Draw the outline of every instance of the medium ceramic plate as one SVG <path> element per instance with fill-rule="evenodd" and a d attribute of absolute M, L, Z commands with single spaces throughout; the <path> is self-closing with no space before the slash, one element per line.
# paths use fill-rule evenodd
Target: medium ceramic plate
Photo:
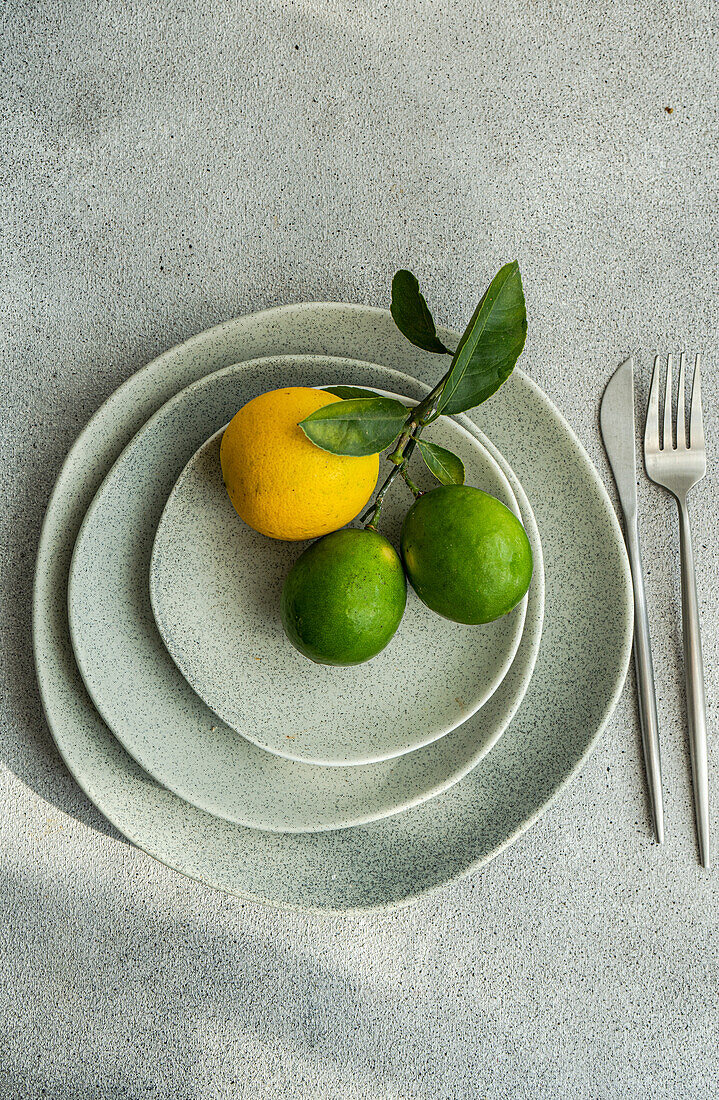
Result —
<path fill-rule="evenodd" d="M 619 696 L 630 658 L 632 627 L 631 583 L 620 530 L 604 487 L 577 438 L 552 403 L 519 368 L 492 399 L 471 414 L 512 464 L 532 500 L 542 535 L 547 591 L 542 646 L 523 704 L 491 752 L 451 790 L 400 815 L 351 829 L 307 835 L 262 832 L 227 823 L 188 804 L 149 777 L 119 744 L 91 704 L 73 657 L 67 619 L 67 578 L 74 541 L 86 509 L 109 468 L 138 429 L 172 395 L 204 375 L 238 361 L 271 354 L 314 353 L 367 359 L 405 370 L 431 385 L 437 378 L 437 357 L 417 350 L 400 337 L 387 311 L 337 303 L 277 308 L 220 325 L 165 353 L 131 378 L 112 395 L 85 428 L 66 459 L 48 506 L 39 547 L 34 598 L 34 644 L 39 684 L 48 720 L 58 748 L 84 791 L 127 839 L 178 871 L 242 897 L 295 908 L 330 911 L 379 909 L 403 904 L 481 866 L 519 836 L 552 802 L 585 762 Z M 456 334 L 440 331 L 440 338 L 450 345 Z"/>
<path fill-rule="evenodd" d="M 284 579 L 306 545 L 269 539 L 246 525 L 233 509 L 223 482 L 219 456 L 222 428 L 193 455 L 174 485 L 158 525 L 149 572 L 151 605 L 163 642 L 188 683 L 226 725 L 266 751 L 294 760 L 324 765 L 359 765 L 389 759 L 427 745 L 468 719 L 490 698 L 505 676 L 520 643 L 526 608 L 526 599 L 510 614 L 481 628 L 454 623 L 435 615 L 409 588 L 404 618 L 389 645 L 373 660 L 350 668 L 316 665 L 297 652 L 285 636 L 278 612 Z M 233 410 L 242 405 L 261 373 L 266 391 L 287 384 L 308 385 L 308 377 L 340 383 L 349 372 L 356 376 L 359 365 L 304 357 L 284 357 L 238 368 L 199 383 L 148 423 L 120 460 L 93 503 L 78 541 L 71 579 L 70 617 L 85 628 L 74 631 L 75 652 L 100 711 L 109 712 L 100 695 L 125 690 L 117 679 L 115 655 L 103 644 L 109 624 L 118 620 L 107 588 L 97 592 L 99 570 L 113 570 L 103 551 L 106 525 L 120 528 L 149 523 L 145 481 L 166 484 L 173 434 L 185 445 L 194 438 L 195 400 L 204 426 L 206 402 L 197 396 L 198 387 L 214 386 L 220 403 L 229 392 Z M 508 481 L 477 437 L 456 421 L 443 418 L 426 431 L 427 440 L 453 450 L 464 462 L 468 484 L 479 486 L 519 513 Z M 401 484 L 385 499 L 382 530 L 395 545 L 412 497 Z M 435 484 L 418 458 L 412 473 L 423 489 Z M 147 473 L 145 478 L 136 475 L 141 460 Z M 82 571 L 86 583 L 75 583 Z M 95 675 L 86 673 L 90 661 Z"/>
<path fill-rule="evenodd" d="M 538 649 L 543 599 L 543 575 L 539 537 L 525 497 L 521 506 L 537 563 L 525 644 L 503 684 L 482 710 L 461 728 L 425 748 L 392 761 L 346 769 L 329 768 L 293 762 L 265 752 L 227 728 L 195 694 L 170 659 L 156 629 L 150 609 L 147 580 L 153 536 L 167 493 L 196 442 L 228 419 L 228 406 L 266 386 L 268 365 L 261 361 L 227 369 L 199 381 L 164 406 L 135 437 L 102 485 L 86 516 L 73 556 L 69 600 L 72 635 L 83 676 L 101 714 L 134 758 L 163 784 L 197 806 L 231 821 L 271 830 L 304 831 L 336 828 L 377 819 L 429 798 L 462 777 L 495 742 L 519 704 Z M 425 395 L 419 383 L 383 368 L 334 360 L 296 358 L 292 364 L 292 379 L 304 383 L 324 378 L 332 371 L 356 385 L 393 386 L 411 398 Z"/>

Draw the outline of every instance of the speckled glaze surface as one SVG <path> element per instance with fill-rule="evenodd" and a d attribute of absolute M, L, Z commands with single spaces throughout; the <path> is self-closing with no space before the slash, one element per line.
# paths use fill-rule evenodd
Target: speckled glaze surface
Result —
<path fill-rule="evenodd" d="M 484 627 L 464 626 L 436 616 L 409 587 L 404 618 L 386 649 L 369 662 L 349 668 L 315 665 L 296 651 L 284 635 L 278 611 L 284 578 L 308 542 L 298 544 L 267 539 L 238 518 L 223 483 L 218 454 L 223 428 L 197 450 L 176 480 L 158 524 L 149 571 L 151 603 L 161 638 L 188 683 L 226 725 L 265 750 L 294 760 L 325 765 L 359 765 L 389 759 L 428 744 L 465 721 L 489 699 L 509 669 L 520 642 L 526 609 L 526 599 L 510 614 Z M 468 484 L 479 486 L 519 513 L 509 482 L 477 437 L 457 422 L 443 418 L 430 427 L 426 438 L 453 450 L 465 463 Z M 87 563 L 96 560 L 95 541 L 103 538 L 102 525 L 108 518 L 120 528 L 147 521 L 141 484 L 118 467 L 90 509 L 95 522 L 84 528 L 77 545 Z M 359 363 L 284 357 L 231 370 L 233 398 L 238 407 L 244 403 L 244 378 L 254 386 L 255 372 L 264 371 L 266 389 L 275 389 L 289 379 L 301 386 L 318 377 L 340 383 L 346 374 L 369 374 Z M 133 453 L 142 448 L 149 476 L 158 484 L 170 437 L 195 438 L 193 393 L 144 428 L 131 445 Z M 382 530 L 397 547 L 402 521 L 413 499 L 401 484 L 386 498 Z M 76 615 L 92 627 L 97 601 L 91 564 Z M 423 489 L 437 484 L 417 457 L 411 470 Z M 97 644 L 90 636 L 87 644 L 101 681 L 91 692 L 97 701 L 103 684 Z M 106 649 L 109 691 L 114 690 L 116 661 Z M 221 401 L 225 379 L 214 375 L 198 385 L 216 386 Z M 134 470 L 138 464 L 129 453 L 119 461 Z M 418 384 L 407 377 L 402 389 L 417 392 Z M 117 622 L 118 614 L 108 607 L 104 620 Z M 101 643 L 107 627 L 99 627 Z"/>
<path fill-rule="evenodd" d="M 74 660 L 68 630 L 66 588 L 72 549 L 83 515 L 109 468 L 136 431 L 169 397 L 205 374 L 241 360 L 269 354 L 311 353 L 362 358 L 405 370 L 427 384 L 436 380 L 436 359 L 409 346 L 396 331 L 388 311 L 340 304 L 310 304 L 280 308 L 241 318 L 204 332 L 156 359 L 117 390 L 90 421 L 69 454 L 51 498 L 39 546 L 34 602 L 34 643 L 39 683 L 48 720 L 60 752 L 83 789 L 120 831 L 144 850 L 181 872 L 238 895 L 276 905 L 324 911 L 368 910 L 400 905 L 486 863 L 534 821 L 576 773 L 592 749 L 618 697 L 628 667 L 632 626 L 630 578 L 619 528 L 604 487 L 575 435 L 547 397 L 519 369 L 491 401 L 471 414 L 511 463 L 532 501 L 542 535 L 547 589 L 541 650 L 522 706 L 493 750 L 458 783 L 432 801 L 385 820 L 345 830 L 301 835 L 261 832 L 228 823 L 191 806 L 151 779 L 123 749 L 90 703 Z"/>
<path fill-rule="evenodd" d="M 236 401 L 246 386 L 262 386 L 277 366 L 258 361 L 208 375 L 176 397 L 141 429 L 110 472 L 88 510 L 76 543 L 70 575 L 69 620 L 77 659 L 90 694 L 104 719 L 130 754 L 156 779 L 194 805 L 233 822 L 268 830 L 301 831 L 332 829 L 378 819 L 425 800 L 458 780 L 489 750 L 511 719 L 529 682 L 541 635 L 544 593 L 541 545 L 531 509 L 519 485 L 516 490 L 538 566 L 522 647 L 500 689 L 470 721 L 437 742 L 399 759 L 344 769 L 293 762 L 262 750 L 226 726 L 198 697 L 169 658 L 151 615 L 147 577 L 157 519 L 187 449 L 191 452 L 195 442 L 189 431 L 201 409 L 204 416 L 194 428 L 198 437 L 227 416 L 227 403 Z M 340 361 L 283 359 L 285 368 L 304 378 L 336 369 L 359 385 L 394 385 L 412 399 L 426 392 L 420 383 L 382 367 Z M 268 541 L 258 534 L 258 554 Z M 256 685 L 247 691 L 250 699 L 260 690 Z M 467 430 L 481 434 L 469 421 Z M 505 480 L 507 497 L 513 492 Z"/>

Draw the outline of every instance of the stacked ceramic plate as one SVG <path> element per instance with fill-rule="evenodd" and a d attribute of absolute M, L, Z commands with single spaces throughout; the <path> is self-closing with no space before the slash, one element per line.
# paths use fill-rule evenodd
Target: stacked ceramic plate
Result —
<path fill-rule="evenodd" d="M 436 421 L 430 438 L 460 454 L 471 483 L 497 496 L 521 518 L 530 539 L 536 568 L 528 596 L 512 613 L 486 627 L 466 627 L 438 618 L 410 592 L 404 620 L 388 648 L 370 663 L 349 669 L 313 665 L 291 648 L 277 617 L 282 582 L 301 547 L 266 539 L 240 523 L 219 474 L 219 443 L 224 426 L 246 401 L 277 386 L 357 385 L 417 401 L 436 380 L 436 359 L 406 344 L 384 311 L 337 305 L 307 305 L 273 310 L 222 325 L 163 355 L 124 384 L 90 422 L 68 457 L 51 500 L 41 540 L 35 591 L 35 645 L 39 680 L 50 727 L 69 768 L 95 803 L 127 838 L 182 872 L 234 893 L 278 904 L 317 909 L 375 908 L 401 903 L 482 864 L 523 830 L 563 786 L 590 750 L 622 687 L 631 643 L 630 583 L 622 543 L 610 503 L 586 455 L 554 407 L 520 371 L 473 416 Z M 383 530 L 394 542 L 408 501 L 397 491 L 385 507 Z"/>

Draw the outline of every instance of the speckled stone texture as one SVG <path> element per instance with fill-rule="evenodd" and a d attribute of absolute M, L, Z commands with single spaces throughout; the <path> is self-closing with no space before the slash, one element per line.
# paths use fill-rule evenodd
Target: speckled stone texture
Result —
<path fill-rule="evenodd" d="M 7 282 L 0 300 L 3 336 L 2 541 L 2 912 L 2 1096 L 14 1098 L 335 1098 L 695 1098 L 717 1093 L 718 876 L 696 867 L 681 680 L 677 531 L 672 501 L 642 479 L 640 503 L 661 726 L 669 840 L 662 850 L 650 842 L 631 679 L 603 741 L 575 783 L 525 836 L 476 876 L 393 915 L 331 918 L 279 914 L 220 895 L 168 871 L 119 839 L 64 772 L 42 720 L 29 651 L 29 596 L 40 520 L 64 454 L 88 417 L 122 380 L 165 347 L 224 318 L 279 302 L 329 299 L 386 304 L 390 273 L 402 263 L 418 272 L 439 320 L 460 327 L 498 264 L 518 255 L 527 293 L 531 333 L 522 363 L 567 416 L 609 482 L 596 424 L 599 396 L 614 366 L 634 351 L 644 400 L 653 350 L 703 350 L 710 478 L 695 491 L 695 531 L 711 732 L 715 731 L 719 693 L 717 429 L 717 15 L 706 4 L 444 4 L 268 3 L 10 3 L 2 11 L 2 244 Z M 714 732 L 710 778 L 716 835 L 719 759 Z"/>

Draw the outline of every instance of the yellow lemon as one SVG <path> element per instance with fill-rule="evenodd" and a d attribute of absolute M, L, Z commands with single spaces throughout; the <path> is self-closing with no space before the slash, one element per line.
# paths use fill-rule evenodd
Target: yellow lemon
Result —
<path fill-rule="evenodd" d="M 304 540 L 318 537 L 338 529 L 355 518 L 369 500 L 378 479 L 379 456 L 357 457 L 339 456 L 320 449 L 306 437 L 298 423 L 314 411 L 340 399 L 333 394 L 306 387 L 289 387 L 268 392 L 252 400 L 240 409 L 229 424 L 222 438 L 220 455 L 223 478 L 232 504 L 242 519 L 260 533 L 279 540 Z"/>

